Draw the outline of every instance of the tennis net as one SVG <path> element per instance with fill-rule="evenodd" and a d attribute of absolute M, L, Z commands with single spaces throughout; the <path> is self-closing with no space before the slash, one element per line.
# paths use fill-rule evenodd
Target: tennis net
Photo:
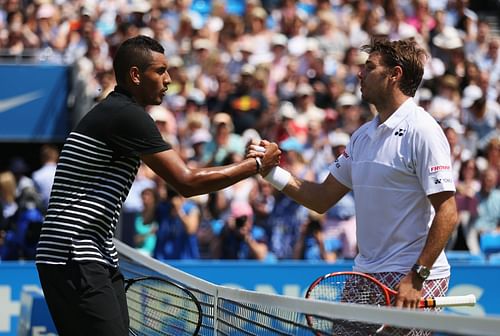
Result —
<path fill-rule="evenodd" d="M 450 313 L 440 313 L 353 304 L 325 302 L 285 296 L 268 294 L 216 285 L 188 274 L 159 261 L 139 253 L 119 240 L 115 240 L 122 272 L 127 279 L 148 276 L 160 277 L 174 282 L 188 289 L 199 301 L 202 312 L 202 322 L 199 335 L 250 335 L 261 336 L 274 335 L 278 336 L 325 335 L 371 335 L 382 325 L 392 327 L 381 330 L 380 335 L 393 335 L 386 331 L 401 328 L 433 331 L 437 335 L 468 335 L 481 336 L 498 335 L 500 328 L 500 318 L 492 317 L 478 317 L 454 315 Z M 159 326 L 157 335 L 161 335 L 161 326 Z M 322 326 L 320 332 L 317 328 L 318 324 Z M 309 322 L 314 319 L 314 323 Z"/>

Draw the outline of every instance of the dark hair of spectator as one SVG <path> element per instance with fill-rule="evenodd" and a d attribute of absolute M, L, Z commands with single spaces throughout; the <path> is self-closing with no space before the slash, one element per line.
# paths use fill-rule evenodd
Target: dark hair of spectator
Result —
<path fill-rule="evenodd" d="M 474 168 L 474 178 L 477 179 L 480 177 L 480 172 L 478 167 L 477 166 L 475 159 L 471 158 L 473 159 L 468 159 L 462 162 L 461 166 L 460 164 L 459 175 L 459 181 L 464 181 L 464 172 L 468 167 L 471 164 L 473 164 Z"/>
<path fill-rule="evenodd" d="M 392 68 L 398 66 L 402 67 L 403 75 L 399 87 L 402 93 L 408 96 L 414 96 L 422 80 L 424 71 L 424 65 L 427 58 L 427 54 L 425 50 L 418 46 L 417 42 L 412 37 L 411 39 L 392 41 L 385 39 L 376 39 L 372 40 L 371 44 L 362 46 L 361 50 L 368 53 L 380 53 L 382 57 L 382 61 L 385 66 Z"/>
<path fill-rule="evenodd" d="M 115 72 L 116 80 L 117 84 L 124 84 L 129 69 L 136 65 L 141 72 L 145 71 L 150 64 L 152 51 L 162 53 L 164 53 L 164 48 L 155 40 L 146 36 L 140 35 L 127 40 L 121 44 L 116 53 L 113 62 L 113 68 Z"/>

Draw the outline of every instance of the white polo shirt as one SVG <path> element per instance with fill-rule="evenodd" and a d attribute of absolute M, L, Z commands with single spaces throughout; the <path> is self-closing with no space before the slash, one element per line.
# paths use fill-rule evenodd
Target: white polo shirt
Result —
<path fill-rule="evenodd" d="M 396 272 L 407 273 L 418 258 L 424 246 L 428 232 L 434 216 L 434 210 L 427 196 L 441 191 L 456 191 L 451 168 L 450 149 L 442 129 L 430 115 L 409 98 L 380 126 L 378 117 L 360 127 L 352 136 L 345 152 L 330 167 L 331 174 L 340 182 L 353 190 L 355 201 L 357 224 L 357 237 L 359 252 L 355 259 L 354 270 L 368 273 L 387 272 Z M 450 267 L 443 251 L 434 264 L 429 280 L 449 276 Z"/>

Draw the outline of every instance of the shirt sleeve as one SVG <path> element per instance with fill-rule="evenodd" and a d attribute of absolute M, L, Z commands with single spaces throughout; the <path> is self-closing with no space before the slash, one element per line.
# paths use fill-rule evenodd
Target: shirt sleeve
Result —
<path fill-rule="evenodd" d="M 352 190 L 352 173 L 351 175 L 352 167 L 352 157 L 350 153 L 352 153 L 352 142 L 347 145 L 345 150 L 330 166 L 329 170 L 332 175 L 341 183 Z"/>
<path fill-rule="evenodd" d="M 142 109 L 129 106 L 123 110 L 115 120 L 110 125 L 110 130 L 108 140 L 110 146 L 118 153 L 126 155 L 140 156 L 142 154 L 150 154 L 170 149 L 172 146 L 164 141 L 152 118 Z"/>
<path fill-rule="evenodd" d="M 431 126 L 428 125 L 420 129 L 416 137 L 414 150 L 416 151 L 415 159 L 415 168 L 416 174 L 424 191 L 428 195 L 446 191 L 455 191 L 455 184 L 453 178 L 453 173 L 451 163 L 450 148 L 446 138 L 443 132 L 437 123 Z"/>

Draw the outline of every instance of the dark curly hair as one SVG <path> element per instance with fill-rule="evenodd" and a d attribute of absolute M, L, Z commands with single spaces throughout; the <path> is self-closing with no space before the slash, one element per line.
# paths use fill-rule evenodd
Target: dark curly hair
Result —
<path fill-rule="evenodd" d="M 413 97 L 415 94 L 422 80 L 424 71 L 424 66 L 427 59 L 427 54 L 425 50 L 418 45 L 414 38 L 392 41 L 385 39 L 373 39 L 370 44 L 361 46 L 361 50 L 368 53 L 380 53 L 382 60 L 384 66 L 391 67 L 400 66 L 403 70 L 403 74 L 402 79 L 399 84 L 400 89 L 405 95 Z"/>

